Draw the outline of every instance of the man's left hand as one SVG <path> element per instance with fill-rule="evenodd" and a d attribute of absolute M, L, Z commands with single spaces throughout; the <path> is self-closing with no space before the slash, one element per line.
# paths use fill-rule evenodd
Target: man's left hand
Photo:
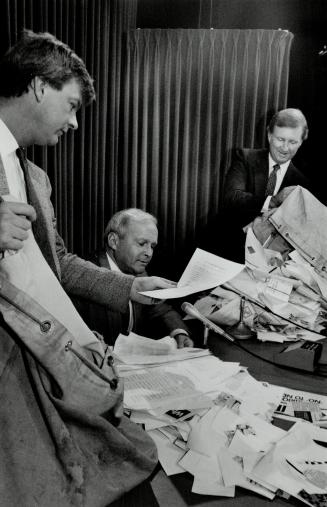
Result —
<path fill-rule="evenodd" d="M 194 347 L 194 343 L 193 341 L 188 335 L 184 334 L 178 334 L 174 336 L 174 338 L 176 341 L 178 349 L 180 349 L 186 347 Z"/>

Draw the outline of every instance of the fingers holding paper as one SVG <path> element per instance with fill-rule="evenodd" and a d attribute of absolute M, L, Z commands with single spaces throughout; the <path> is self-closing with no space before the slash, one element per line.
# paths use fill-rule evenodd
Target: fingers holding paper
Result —
<path fill-rule="evenodd" d="M 135 277 L 131 290 L 131 299 L 136 302 L 144 304 L 155 304 L 160 302 L 161 300 L 156 298 L 150 297 L 139 293 L 141 292 L 145 293 L 145 292 L 154 290 L 163 289 L 170 289 L 176 287 L 176 282 L 171 281 L 160 277 L 153 276 L 151 277 Z"/>
<path fill-rule="evenodd" d="M 180 334 L 175 335 L 174 338 L 177 344 L 177 348 L 180 349 L 187 347 L 194 347 L 194 343 L 193 341 L 188 335 L 180 333 Z"/>

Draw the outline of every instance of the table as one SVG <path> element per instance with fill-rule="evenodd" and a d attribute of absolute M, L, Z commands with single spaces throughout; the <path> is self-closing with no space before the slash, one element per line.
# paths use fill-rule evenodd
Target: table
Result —
<path fill-rule="evenodd" d="M 189 474 L 185 473 L 167 477 L 163 470 L 160 470 L 151 482 L 152 488 L 160 507 L 183 507 L 187 506 L 216 507 L 281 507 L 306 505 L 293 498 L 287 500 L 277 497 L 271 501 L 242 488 L 236 487 L 236 494 L 234 498 L 214 497 L 195 494 L 191 492 L 193 477 Z M 247 367 L 250 374 L 258 380 L 266 381 L 270 383 L 290 388 L 312 392 L 323 395 L 327 395 L 327 378 L 319 377 L 311 373 L 282 369 L 257 358 L 240 349 L 232 343 L 217 335 L 210 333 L 208 340 L 208 347 L 216 356 L 225 361 L 236 361 Z M 241 341 L 242 346 L 259 355 L 272 360 L 274 354 L 285 348 L 285 344 L 263 343 L 255 339 Z M 321 342 L 324 346 L 320 362 L 327 364 L 327 338 Z M 287 430 L 287 421 L 276 420 L 275 423 Z M 197 331 L 202 332 L 200 326 Z"/>

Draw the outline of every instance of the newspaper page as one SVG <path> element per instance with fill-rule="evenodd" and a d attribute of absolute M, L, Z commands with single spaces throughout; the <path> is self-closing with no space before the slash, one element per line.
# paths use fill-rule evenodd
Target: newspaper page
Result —
<path fill-rule="evenodd" d="M 308 392 L 289 389 L 285 388 L 284 392 L 278 405 L 273 415 L 274 417 L 291 421 L 304 420 L 312 423 L 321 427 L 327 427 L 327 396 L 320 395 Z"/>

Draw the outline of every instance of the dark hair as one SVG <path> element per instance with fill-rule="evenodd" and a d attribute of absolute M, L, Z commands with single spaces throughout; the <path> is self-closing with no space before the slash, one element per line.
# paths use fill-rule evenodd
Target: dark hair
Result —
<path fill-rule="evenodd" d="M 32 80 L 37 76 L 54 88 L 60 91 L 66 82 L 74 78 L 79 82 L 84 103 L 88 105 L 95 97 L 95 93 L 93 85 L 93 81 L 86 69 L 84 62 L 69 46 L 60 41 L 50 33 L 35 33 L 30 30 L 23 30 L 22 38 L 13 46 L 9 49 L 0 62 L 0 96 L 5 97 L 16 97 L 20 96 L 28 91 L 28 87 Z"/>
<path fill-rule="evenodd" d="M 298 109 L 293 108 L 289 108 L 280 111 L 274 114 L 269 123 L 268 130 L 271 134 L 273 131 L 275 126 L 282 127 L 295 128 L 302 127 L 303 131 L 302 136 L 302 140 L 307 139 L 308 135 L 308 128 L 306 119 L 302 112 Z"/>

